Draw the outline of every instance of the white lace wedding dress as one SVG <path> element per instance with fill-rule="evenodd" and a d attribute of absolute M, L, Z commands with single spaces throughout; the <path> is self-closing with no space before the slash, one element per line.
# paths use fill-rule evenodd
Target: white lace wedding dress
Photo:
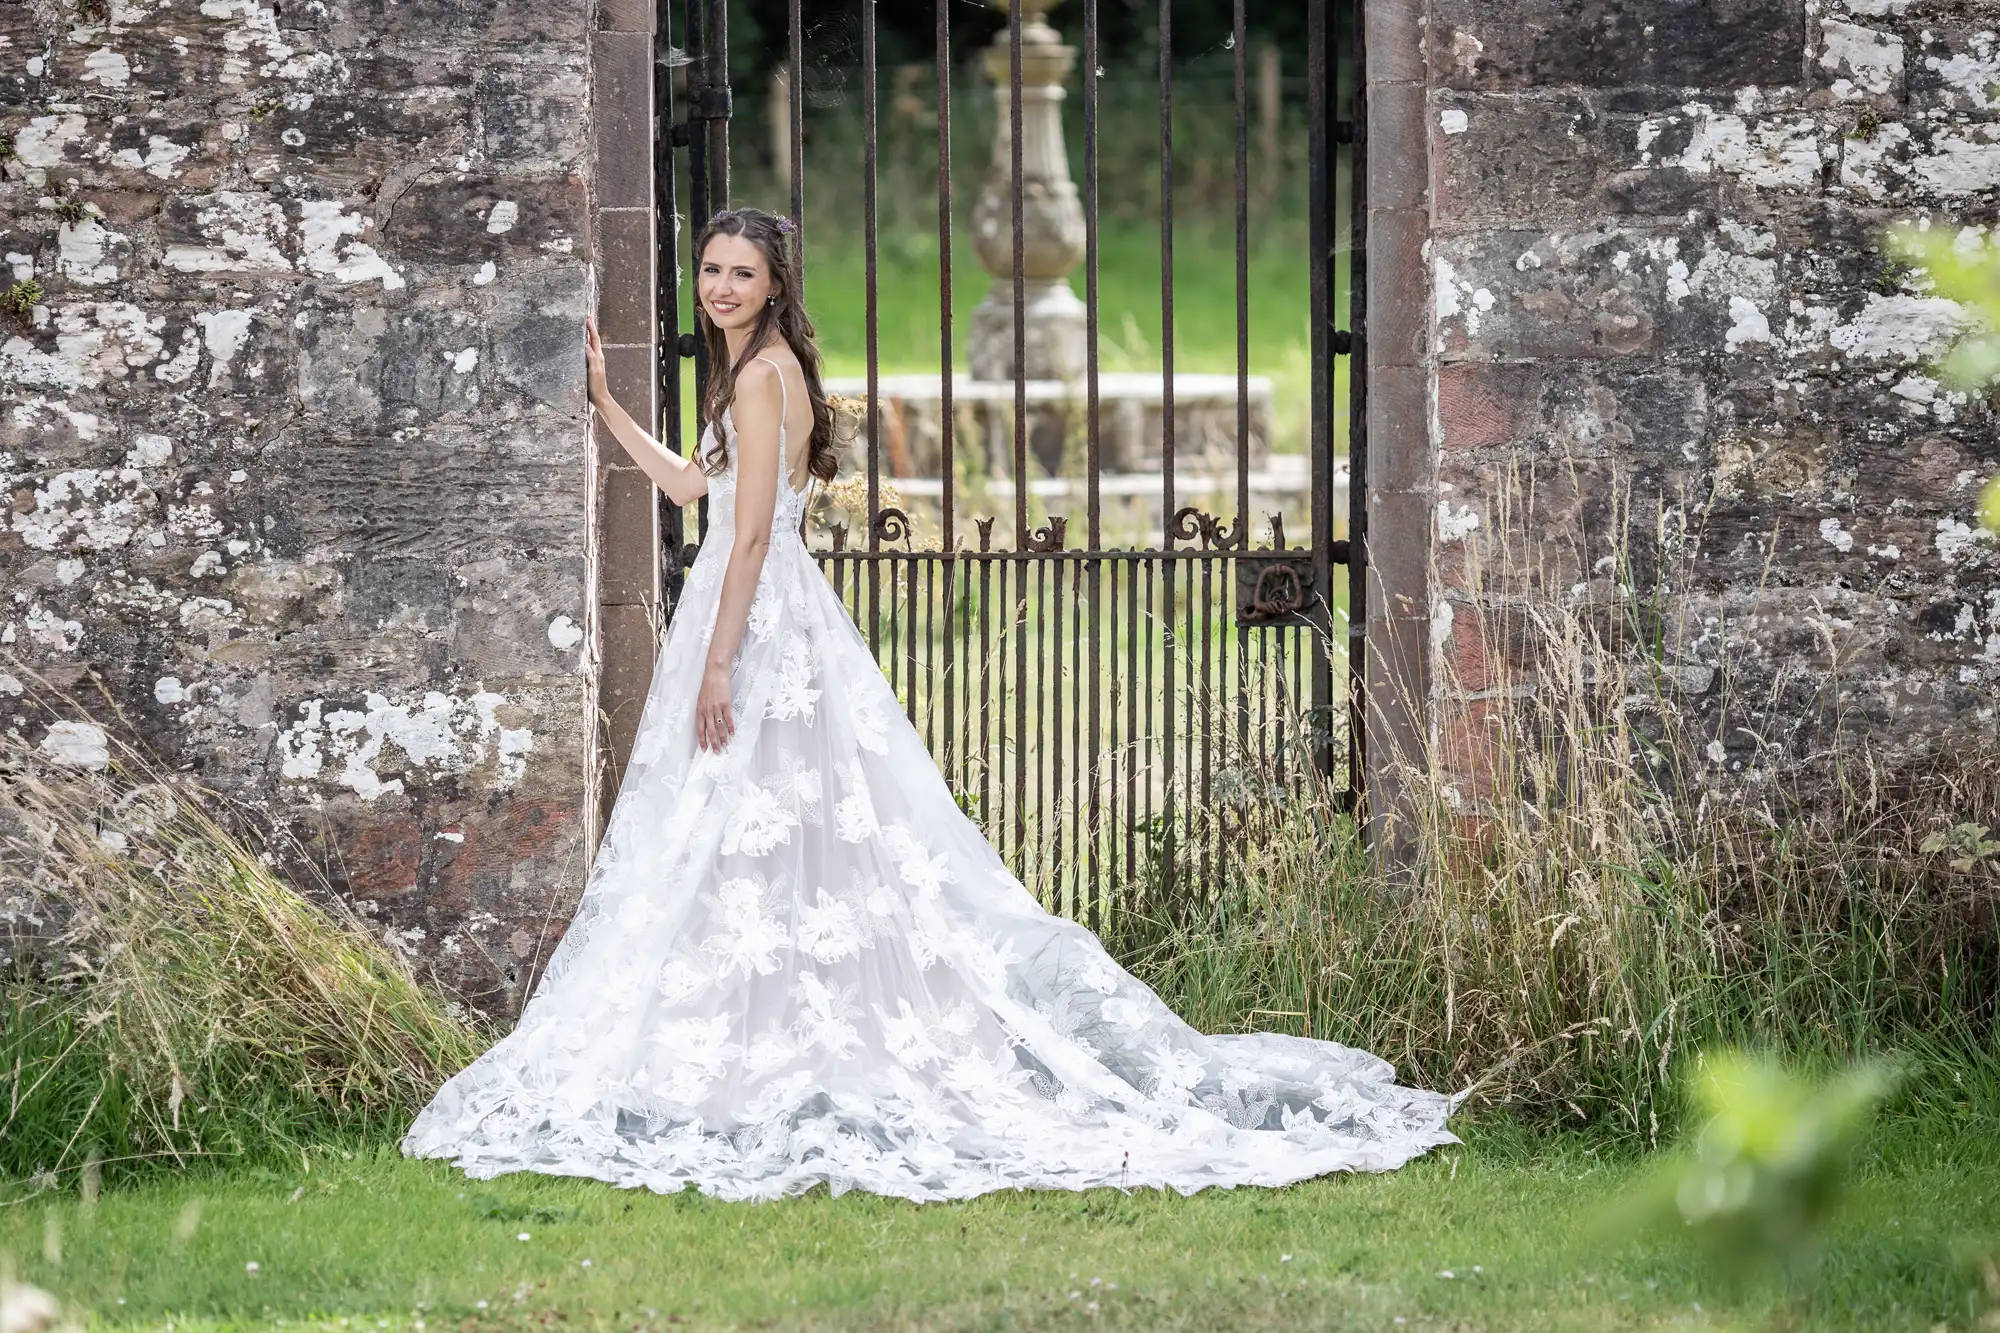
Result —
<path fill-rule="evenodd" d="M 672 1192 L 690 1185 L 726 1199 L 772 1199 L 824 1184 L 919 1200 L 959 1199 L 1002 1188 L 1275 1186 L 1334 1171 L 1391 1169 L 1452 1137 L 1445 1096 L 1398 1086 L 1386 1061 L 1333 1043 L 1272 1034 L 1203 1036 L 1179 1020 L 1147 987 L 1115 965 L 1089 930 L 1043 911 L 959 809 L 864 643 L 798 535 L 804 500 L 781 476 L 773 534 L 734 671 L 735 737 L 721 754 L 697 750 L 691 720 L 735 526 L 735 434 L 726 417 L 731 469 L 711 482 L 711 527 L 671 621 L 622 788 L 579 908 L 513 1032 L 443 1087 L 402 1141 L 407 1155 L 450 1158 L 475 1178 L 528 1169 Z"/>

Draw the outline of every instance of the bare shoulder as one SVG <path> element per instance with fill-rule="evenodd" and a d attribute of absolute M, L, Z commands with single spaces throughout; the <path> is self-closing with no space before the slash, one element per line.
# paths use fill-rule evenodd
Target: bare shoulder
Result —
<path fill-rule="evenodd" d="M 779 370 L 769 361 L 755 357 L 736 374 L 735 395 L 738 401 L 748 400 L 759 407 L 768 406 L 773 412 L 777 410 L 781 400 L 781 383 Z"/>
<path fill-rule="evenodd" d="M 747 433 L 752 440 L 776 442 L 782 427 L 782 388 L 777 369 L 766 362 L 754 359 L 737 372 L 730 411 L 733 422 L 739 434 Z"/>

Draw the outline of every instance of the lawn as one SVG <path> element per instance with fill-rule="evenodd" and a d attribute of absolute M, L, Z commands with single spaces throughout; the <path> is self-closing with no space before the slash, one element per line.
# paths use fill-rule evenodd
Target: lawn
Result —
<path fill-rule="evenodd" d="M 443 1164 L 403 1162 L 388 1145 L 326 1150 L 290 1166 L 168 1178 L 105 1192 L 92 1206 L 74 1195 L 44 1196 L 0 1210 L 0 1246 L 21 1272 L 106 1328 L 610 1328 L 1011 1329 L 1102 1326 L 1156 1329 L 1478 1329 L 1975 1327 L 1984 1303 L 1975 1262 L 2000 1236 L 2000 1166 L 1990 1117 L 1888 1122 L 1867 1145 L 1850 1202 L 1831 1230 L 1814 1292 L 1720 1289 L 1680 1238 L 1622 1235 L 1605 1210 L 1638 1188 L 1649 1165 L 1569 1134 L 1535 1142 L 1483 1133 L 1392 1175 L 1330 1178 L 1283 1190 L 1212 1191 L 1189 1198 L 1151 1193 L 1001 1194 L 962 1204 L 917 1206 L 856 1194 L 753 1205 L 619 1191 L 591 1182 L 524 1177 L 469 1183 Z"/>

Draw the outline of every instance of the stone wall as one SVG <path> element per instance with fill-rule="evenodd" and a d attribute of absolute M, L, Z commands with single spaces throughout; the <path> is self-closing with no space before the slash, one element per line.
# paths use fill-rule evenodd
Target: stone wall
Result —
<path fill-rule="evenodd" d="M 550 0 L 0 0 L 0 126 L 13 140 L 0 197 L 0 245 L 15 284 L 39 283 L 41 300 L 0 332 L 0 465 L 9 498 L 0 547 L 0 714 L 35 739 L 37 679 L 82 696 L 101 681 L 110 699 L 86 705 L 107 725 L 115 707 L 155 753 L 306 838 L 338 889 L 477 1004 L 507 1010 L 560 922 L 584 868 L 594 696 L 586 425 L 580 331 L 589 296 L 590 6 Z"/>
<path fill-rule="evenodd" d="M 1978 487 L 2000 467 L 1993 404 L 1940 386 L 1929 363 L 1962 325 L 1963 312 L 1885 256 L 1879 238 L 1892 221 L 1924 219 L 1990 246 L 2000 206 L 2000 3 L 1971 0 L 1433 0 L 1403 34 L 1418 45 L 1425 99 L 1415 161 L 1428 156 L 1428 319 L 1410 321 L 1395 350 L 1431 361 L 1432 422 L 1421 456 L 1386 465 L 1406 483 L 1381 505 L 1432 533 L 1432 585 L 1402 552 L 1406 611 L 1431 621 L 1418 686 L 1433 697 L 1433 737 L 1477 790 L 1478 752 L 1495 693 L 1532 684 L 1542 666 L 1517 613 L 1532 595 L 1589 601 L 1658 646 L 1670 686 L 1696 721 L 1695 763 L 1711 775 L 1753 779 L 1792 768 L 1865 735 L 1884 765 L 1910 767 L 1936 751 L 1993 744 L 2000 679 L 2000 553 L 1972 520 Z M 1417 262 L 1386 232 L 1380 265 Z"/>

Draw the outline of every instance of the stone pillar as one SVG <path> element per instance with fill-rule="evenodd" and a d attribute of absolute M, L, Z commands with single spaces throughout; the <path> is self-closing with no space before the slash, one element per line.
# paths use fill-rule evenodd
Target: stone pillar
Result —
<path fill-rule="evenodd" d="M 1418 835 L 1411 786 L 1429 767 L 1430 644 L 1432 605 L 1430 574 L 1435 472 L 1429 428 L 1431 302 L 1425 251 L 1430 226 L 1429 141 L 1425 111 L 1424 0 L 1373 0 L 1366 6 L 1367 240 L 1368 325 L 1367 342 L 1368 475 L 1367 486 L 1366 788 L 1371 846 L 1380 862 L 1394 871 L 1407 865 Z"/>
<path fill-rule="evenodd" d="M 654 5 L 637 1 L 601 7 L 590 50 L 596 157 L 595 225 L 599 237 L 598 314 L 610 391 L 640 424 L 660 431 L 657 374 L 655 186 L 653 171 Z M 599 420 L 595 433 L 594 496 L 595 647 L 599 657 L 597 763 L 593 776 L 598 820 L 607 819 L 635 739 L 652 672 L 660 604 L 658 492 Z"/>
<path fill-rule="evenodd" d="M 1029 379 L 1075 379 L 1084 371 L 1086 310 L 1065 277 L 1082 260 L 1085 243 L 1084 221 L 1075 185 L 1069 177 L 1060 116 L 1063 85 L 1077 57 L 1042 16 L 1059 0 L 1022 0 L 1022 179 L 1024 251 L 1025 374 Z M 971 316 L 969 360 L 974 378 L 996 380 L 1014 378 L 1010 38 L 1005 28 L 984 54 L 985 67 L 996 89 L 999 111 L 992 162 L 973 211 L 975 249 L 994 282 Z"/>

